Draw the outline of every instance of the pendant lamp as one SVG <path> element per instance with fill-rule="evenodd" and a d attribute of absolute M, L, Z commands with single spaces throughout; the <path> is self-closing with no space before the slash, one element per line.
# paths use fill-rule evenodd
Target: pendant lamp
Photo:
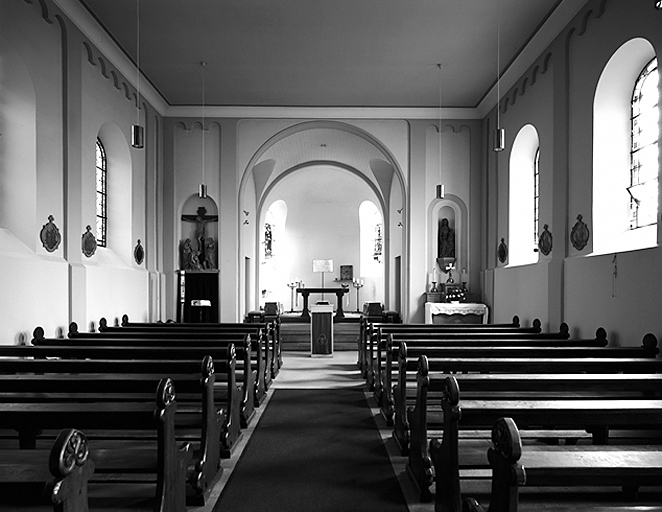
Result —
<path fill-rule="evenodd" d="M 136 98 L 136 124 L 132 125 L 131 134 L 131 143 L 133 148 L 140 149 L 144 148 L 144 127 L 140 125 L 140 6 L 139 8 L 140 0 L 136 0 L 136 17 L 137 33 L 136 42 L 136 75 L 136 87 L 137 91 Z"/>
<path fill-rule="evenodd" d="M 442 170 L 442 162 L 441 158 L 442 154 L 442 119 L 441 121 L 442 113 L 442 75 L 441 73 L 443 68 L 441 63 L 438 63 L 437 66 L 439 70 L 439 127 L 438 125 L 439 133 L 439 168 L 440 182 L 436 187 L 436 199 L 443 199 L 445 196 L 445 187 L 443 183 L 441 183 L 443 181 Z"/>
<path fill-rule="evenodd" d="M 500 122 L 500 43 L 500 16 L 499 1 L 497 0 L 497 100 L 496 104 L 497 112 L 497 126 L 493 134 L 493 151 L 500 152 L 505 149 L 505 128 L 501 127 Z"/>
<path fill-rule="evenodd" d="M 207 187 L 204 182 L 205 172 L 205 72 L 206 62 L 201 60 L 200 64 L 202 71 L 202 105 L 201 128 L 202 151 L 201 160 L 202 163 L 201 168 L 201 173 L 202 179 L 200 184 L 198 187 L 198 196 L 201 198 L 207 198 Z"/>

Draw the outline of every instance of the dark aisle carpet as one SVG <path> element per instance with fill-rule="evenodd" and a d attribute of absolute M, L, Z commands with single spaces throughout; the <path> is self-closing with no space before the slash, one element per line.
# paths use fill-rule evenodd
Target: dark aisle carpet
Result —
<path fill-rule="evenodd" d="M 362 389 L 339 389 L 335 390 L 276 390 L 234 470 L 215 507 L 215 512 L 304 512 L 333 512 L 352 511 L 407 512 L 407 506 Z"/>

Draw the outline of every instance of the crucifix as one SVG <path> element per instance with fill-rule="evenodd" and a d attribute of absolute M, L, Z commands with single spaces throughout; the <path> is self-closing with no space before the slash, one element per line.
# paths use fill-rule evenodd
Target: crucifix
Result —
<path fill-rule="evenodd" d="M 183 221 L 196 223 L 196 230 L 195 235 L 198 245 L 199 258 L 200 264 L 204 265 L 206 258 L 206 227 L 209 222 L 218 222 L 218 215 L 206 215 L 206 207 L 199 206 L 195 215 L 189 214 L 183 214 L 181 218 Z"/>

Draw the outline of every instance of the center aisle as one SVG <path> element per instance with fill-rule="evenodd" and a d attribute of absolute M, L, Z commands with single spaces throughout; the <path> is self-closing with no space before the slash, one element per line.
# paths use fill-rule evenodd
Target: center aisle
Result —
<path fill-rule="evenodd" d="M 287 359 L 268 404 L 241 455 L 214 508 L 216 512 L 288 511 L 295 512 L 354 510 L 382 512 L 407 512 L 407 506 L 363 389 L 354 385 L 323 390 L 313 377 L 309 384 L 317 389 L 282 389 L 287 383 Z M 327 365 L 334 366 L 332 360 L 327 360 Z"/>

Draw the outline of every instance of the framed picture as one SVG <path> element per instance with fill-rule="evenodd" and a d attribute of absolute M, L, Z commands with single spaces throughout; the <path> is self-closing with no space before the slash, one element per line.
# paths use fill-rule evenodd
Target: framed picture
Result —
<path fill-rule="evenodd" d="M 340 280 L 353 280 L 353 265 L 341 265 L 340 268 Z"/>
<path fill-rule="evenodd" d="M 333 260 L 314 259 L 312 262 L 313 272 L 333 272 Z"/>

